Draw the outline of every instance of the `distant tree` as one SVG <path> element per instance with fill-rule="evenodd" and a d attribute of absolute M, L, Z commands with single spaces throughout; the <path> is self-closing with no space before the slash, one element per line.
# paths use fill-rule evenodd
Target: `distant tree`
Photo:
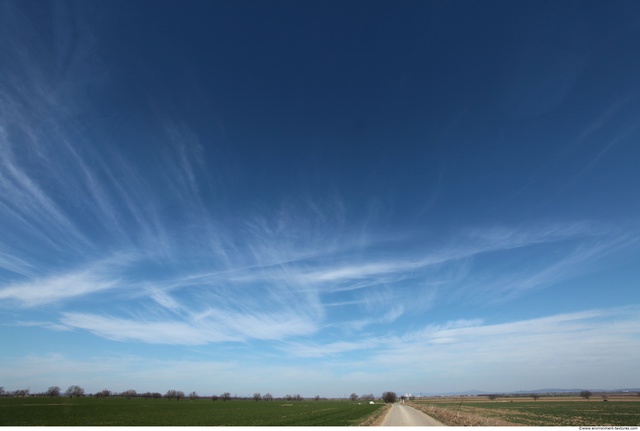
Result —
<path fill-rule="evenodd" d="M 29 394 L 30 390 L 31 389 L 21 389 L 14 391 L 13 395 L 17 397 L 25 397 Z"/>
<path fill-rule="evenodd" d="M 395 403 L 397 399 L 397 396 L 395 392 L 389 391 L 387 392 L 385 392 L 382 394 L 382 398 L 385 403 Z"/>
<path fill-rule="evenodd" d="M 592 395 L 592 393 L 591 392 L 587 390 L 584 390 L 580 392 L 580 397 L 584 398 L 588 400 Z"/>
<path fill-rule="evenodd" d="M 266 401 L 273 401 L 273 397 L 271 393 L 267 393 L 263 396 L 263 400 Z"/>
<path fill-rule="evenodd" d="M 162 394 L 158 392 L 154 392 L 153 391 L 152 396 L 154 399 L 158 399 L 162 398 Z"/>
<path fill-rule="evenodd" d="M 172 390 L 168 390 L 165 394 L 164 397 L 168 399 L 169 400 L 173 399 L 171 398 L 176 398 L 177 391 L 173 389 L 170 389 Z"/>
<path fill-rule="evenodd" d="M 101 391 L 96 393 L 95 396 L 95 397 L 100 398 L 104 398 L 109 396 L 113 393 L 107 389 L 105 389 Z"/>
<path fill-rule="evenodd" d="M 286 400 L 289 401 L 300 401 L 302 398 L 299 394 L 291 395 L 292 394 L 287 394 L 285 397 Z"/>
<path fill-rule="evenodd" d="M 261 400 L 262 398 L 261 394 L 258 392 L 257 392 L 253 394 L 253 400 L 257 402 Z"/>
<path fill-rule="evenodd" d="M 180 399 L 185 397 L 185 395 L 183 391 L 176 391 L 176 400 L 179 401 Z"/>
<path fill-rule="evenodd" d="M 317 394 L 314 398 L 314 399 L 316 402 L 320 400 L 320 396 L 318 395 Z"/>
<path fill-rule="evenodd" d="M 352 393 L 350 396 L 350 400 L 353 402 L 357 401 L 359 398 L 359 397 L 356 393 Z"/>
<path fill-rule="evenodd" d="M 225 392 L 221 395 L 221 399 L 226 402 L 227 401 L 231 399 L 231 394 L 229 392 Z"/>
<path fill-rule="evenodd" d="M 0 385 L 0 396 L 4 396 L 5 394 L 5 392 L 4 387 L 1 387 Z M 640 396 L 640 393 L 639 394 Z"/>
<path fill-rule="evenodd" d="M 540 395 L 536 393 L 532 393 L 534 394 L 531 394 L 531 397 L 535 400 L 533 401 L 537 401 L 539 399 Z"/>
<path fill-rule="evenodd" d="M 60 395 L 61 391 L 60 387 L 56 386 L 52 386 L 48 388 L 46 392 L 46 395 L 50 397 L 57 397 Z"/>
<path fill-rule="evenodd" d="M 125 391 L 121 395 L 127 399 L 130 399 L 134 397 L 137 397 L 137 393 L 134 389 L 130 389 Z"/>
<path fill-rule="evenodd" d="M 219 397 L 216 395 L 212 395 L 211 398 L 211 400 L 215 402 L 216 401 L 217 401 Z"/>
<path fill-rule="evenodd" d="M 77 385 L 72 385 L 66 390 L 65 395 L 69 396 L 70 398 L 74 397 L 74 396 L 78 398 L 85 395 L 84 394 L 85 392 L 83 388 Z"/>
<path fill-rule="evenodd" d="M 198 396 L 196 392 L 194 391 L 192 391 L 189 395 L 189 399 L 193 401 L 193 400 L 198 399 Z"/>
<path fill-rule="evenodd" d="M 495 401 L 497 397 L 498 396 L 494 394 L 490 394 L 489 396 L 488 394 L 488 398 L 492 401 Z"/>

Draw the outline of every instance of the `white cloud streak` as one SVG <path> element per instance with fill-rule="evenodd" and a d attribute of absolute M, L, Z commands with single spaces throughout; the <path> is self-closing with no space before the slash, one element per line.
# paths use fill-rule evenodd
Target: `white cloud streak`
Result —
<path fill-rule="evenodd" d="M 68 328 L 86 330 L 98 336 L 113 340 L 126 342 L 131 341 L 151 344 L 196 345 L 225 342 L 241 342 L 253 339 L 262 340 L 278 340 L 296 336 L 313 334 L 317 329 L 316 325 L 307 318 L 301 315 L 277 313 L 264 313 L 260 314 L 253 312 L 245 314 L 236 311 L 210 309 L 206 313 L 173 320 L 144 320 L 101 315 L 87 313 L 65 312 L 60 319 L 60 324 Z"/>
<path fill-rule="evenodd" d="M 0 269 L 4 270 L 11 273 L 17 274 L 24 277 L 37 277 L 38 271 L 35 266 L 24 260 L 18 257 L 10 255 L 10 254 L 0 251 Z"/>
<path fill-rule="evenodd" d="M 123 272 L 137 261 L 138 257 L 134 254 L 117 254 L 94 262 L 81 268 L 72 271 L 56 273 L 45 276 L 33 276 L 24 281 L 10 282 L 0 287 L 0 302 L 7 301 L 22 307 L 38 307 L 43 305 L 67 302 L 109 290 L 128 288 L 134 287 L 124 280 Z"/>
<path fill-rule="evenodd" d="M 7 300 L 17 301 L 21 306 L 32 307 L 59 302 L 65 300 L 73 299 L 115 288 L 119 285 L 118 280 L 105 279 L 91 271 L 81 271 L 40 279 L 36 279 L 28 282 L 14 283 L 10 284 L 0 290 L 0 301 Z"/>
<path fill-rule="evenodd" d="M 213 342 L 238 341 L 240 339 L 233 338 L 223 333 L 214 326 L 208 325 L 195 325 L 182 321 L 144 321 L 83 313 L 63 313 L 60 322 L 68 327 L 86 330 L 96 335 L 109 339 L 119 341 L 132 341 L 156 344 L 166 344 L 199 345 Z"/>

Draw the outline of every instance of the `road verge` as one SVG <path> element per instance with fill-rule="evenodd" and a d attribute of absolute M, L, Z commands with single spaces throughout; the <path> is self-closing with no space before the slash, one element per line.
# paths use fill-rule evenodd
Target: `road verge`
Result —
<path fill-rule="evenodd" d="M 385 404 L 384 406 L 378 409 L 370 415 L 362 422 L 357 426 L 380 426 L 384 420 L 392 405 L 390 404 Z"/>

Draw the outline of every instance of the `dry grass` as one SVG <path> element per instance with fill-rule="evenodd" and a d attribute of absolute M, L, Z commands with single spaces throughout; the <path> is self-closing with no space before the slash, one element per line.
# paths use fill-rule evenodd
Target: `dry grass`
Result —
<path fill-rule="evenodd" d="M 359 426 L 380 426 L 383 422 L 386 416 L 392 405 L 390 404 L 385 404 L 382 408 L 378 409 L 374 412 L 361 423 L 360 422 Z"/>
<path fill-rule="evenodd" d="M 519 426 L 519 424 L 509 422 L 501 419 L 483 416 L 473 413 L 457 411 L 431 405 L 424 405 L 412 403 L 408 403 L 408 404 L 445 424 L 449 426 Z"/>

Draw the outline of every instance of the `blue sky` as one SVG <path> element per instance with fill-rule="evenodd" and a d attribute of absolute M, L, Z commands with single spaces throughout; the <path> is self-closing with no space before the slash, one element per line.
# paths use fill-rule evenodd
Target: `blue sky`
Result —
<path fill-rule="evenodd" d="M 56 2 L 0 1 L 0 227 L 0 387 L 41 391 L 50 386 L 82 385 L 89 393 L 100 389 L 245 394 L 261 393 L 337 396 L 387 391 L 435 393 L 466 390 L 507 391 L 554 387 L 605 388 L 638 387 L 637 358 L 640 353 L 640 145 L 640 62 L 636 61 L 640 34 L 639 2 L 210 1 Z"/>

